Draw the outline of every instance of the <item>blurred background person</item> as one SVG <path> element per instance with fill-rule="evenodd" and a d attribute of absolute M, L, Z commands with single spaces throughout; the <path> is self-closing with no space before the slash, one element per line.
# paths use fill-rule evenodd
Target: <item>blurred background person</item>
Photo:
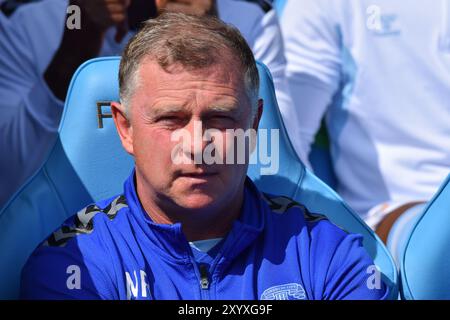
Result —
<path fill-rule="evenodd" d="M 55 141 L 60 118 L 63 108 L 65 95 L 71 78 L 77 67 L 86 60 L 99 56 L 117 54 L 121 43 L 125 40 L 124 29 L 126 2 L 118 0 L 71 1 L 70 4 L 78 4 L 81 9 L 80 29 L 70 29 L 66 27 L 66 13 L 69 1 L 45 0 L 20 3 L 16 1 L 7 1 L 2 4 L 2 31 L 0 35 L 0 111 L 2 115 L 0 122 L 0 148 L 5 155 L 0 161 L 0 208 L 8 199 L 39 167 Z"/>
<path fill-rule="evenodd" d="M 285 42 L 288 79 L 294 104 L 280 106 L 292 141 L 300 153 L 308 154 L 323 117 L 325 118 L 330 140 L 330 148 L 334 169 L 338 182 L 337 191 L 385 241 L 391 226 L 402 213 L 430 199 L 450 170 L 450 1 L 400 0 L 288 0 L 280 20 Z"/>
<path fill-rule="evenodd" d="M 252 49 L 256 58 L 268 66 L 273 76 L 277 95 L 280 104 L 291 104 L 289 89 L 285 81 L 285 69 L 286 63 L 280 28 L 276 15 L 269 2 L 263 1 L 220 0 L 42 0 L 7 0 L 0 4 L 0 91 L 0 149 L 5 151 L 0 161 L 0 209 L 13 194 L 40 166 L 54 143 L 70 80 L 78 67 L 88 59 L 101 56 L 120 55 L 125 45 L 143 21 L 155 17 L 164 10 L 203 15 L 217 15 L 226 22 L 234 25 L 240 30 Z M 76 16 L 78 7 L 80 9 L 78 22 Z"/>

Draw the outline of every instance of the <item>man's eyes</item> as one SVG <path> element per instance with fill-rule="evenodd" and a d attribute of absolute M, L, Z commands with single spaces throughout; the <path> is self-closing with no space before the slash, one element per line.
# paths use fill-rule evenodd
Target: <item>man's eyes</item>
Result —
<path fill-rule="evenodd" d="M 235 125 L 235 120 L 233 117 L 227 116 L 214 116 L 207 120 L 207 126 L 210 128 L 225 129 L 229 128 L 233 128 Z"/>
<path fill-rule="evenodd" d="M 208 128 L 225 129 L 234 127 L 236 121 L 233 117 L 225 115 L 215 115 L 217 116 L 212 116 L 205 119 L 201 121 L 204 128 Z M 175 127 L 181 127 L 186 125 L 189 123 L 190 119 L 186 117 L 176 116 L 163 116 L 156 119 L 156 123 L 166 126 Z"/>
<path fill-rule="evenodd" d="M 183 123 L 189 121 L 184 118 L 185 117 L 175 116 L 163 116 L 156 119 L 156 123 L 158 123 L 164 125 L 182 125 Z"/>
<path fill-rule="evenodd" d="M 166 122 L 177 121 L 181 121 L 182 119 L 181 117 L 173 116 L 163 116 L 165 117 L 161 117 L 157 119 L 157 122 Z"/>

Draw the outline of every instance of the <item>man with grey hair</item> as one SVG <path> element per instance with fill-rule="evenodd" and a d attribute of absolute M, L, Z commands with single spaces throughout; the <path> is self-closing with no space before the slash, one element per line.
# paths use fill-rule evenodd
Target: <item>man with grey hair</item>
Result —
<path fill-rule="evenodd" d="M 192 161 L 209 147 L 223 140 L 224 148 L 216 147 L 216 155 L 223 160 L 233 148 L 234 130 L 256 130 L 262 113 L 263 101 L 257 99 L 259 80 L 255 60 L 249 47 L 236 29 L 212 17 L 199 17 L 181 14 L 165 14 L 147 23 L 131 40 L 124 51 L 119 71 L 121 103 L 112 103 L 112 113 L 124 149 L 135 157 L 135 168 L 125 183 L 123 194 L 86 207 L 70 219 L 35 250 L 22 271 L 21 296 L 26 299 L 382 299 L 388 297 L 388 289 L 381 281 L 379 286 L 368 286 L 368 269 L 374 264 L 361 245 L 361 237 L 345 233 L 323 217 L 309 213 L 305 207 L 287 198 L 263 195 L 246 175 L 248 163 L 207 164 Z M 180 145 L 172 138 L 176 132 L 184 132 L 194 139 Z M 215 129 L 216 137 L 205 139 L 204 132 Z M 251 146 L 247 144 L 244 150 L 247 161 Z M 174 163 L 174 155 L 183 159 L 182 163 Z"/>

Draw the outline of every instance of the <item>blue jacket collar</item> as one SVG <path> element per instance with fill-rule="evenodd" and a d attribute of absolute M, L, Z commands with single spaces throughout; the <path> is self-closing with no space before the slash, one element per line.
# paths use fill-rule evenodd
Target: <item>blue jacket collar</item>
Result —
<path fill-rule="evenodd" d="M 142 206 L 138 198 L 134 182 L 135 170 L 131 174 L 124 184 L 124 194 L 127 200 L 130 212 L 148 237 L 150 241 L 164 257 L 171 259 L 180 260 L 185 262 L 191 258 L 191 249 L 182 231 L 180 223 L 168 225 L 154 223 Z M 232 260 L 250 245 L 264 229 L 265 211 L 267 207 L 264 202 L 260 193 L 251 180 L 247 177 L 245 182 L 244 195 L 244 201 L 240 217 L 235 221 L 222 246 L 220 254 L 228 260 Z"/>

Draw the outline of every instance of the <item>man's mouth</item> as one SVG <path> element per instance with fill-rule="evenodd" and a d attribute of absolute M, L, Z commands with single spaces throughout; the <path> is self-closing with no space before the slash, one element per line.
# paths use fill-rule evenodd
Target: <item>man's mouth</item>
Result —
<path fill-rule="evenodd" d="M 205 172 L 201 171 L 199 172 L 184 172 L 179 175 L 179 177 L 188 178 L 192 179 L 193 180 L 203 180 L 203 181 L 215 176 L 219 173 L 215 172 Z"/>

